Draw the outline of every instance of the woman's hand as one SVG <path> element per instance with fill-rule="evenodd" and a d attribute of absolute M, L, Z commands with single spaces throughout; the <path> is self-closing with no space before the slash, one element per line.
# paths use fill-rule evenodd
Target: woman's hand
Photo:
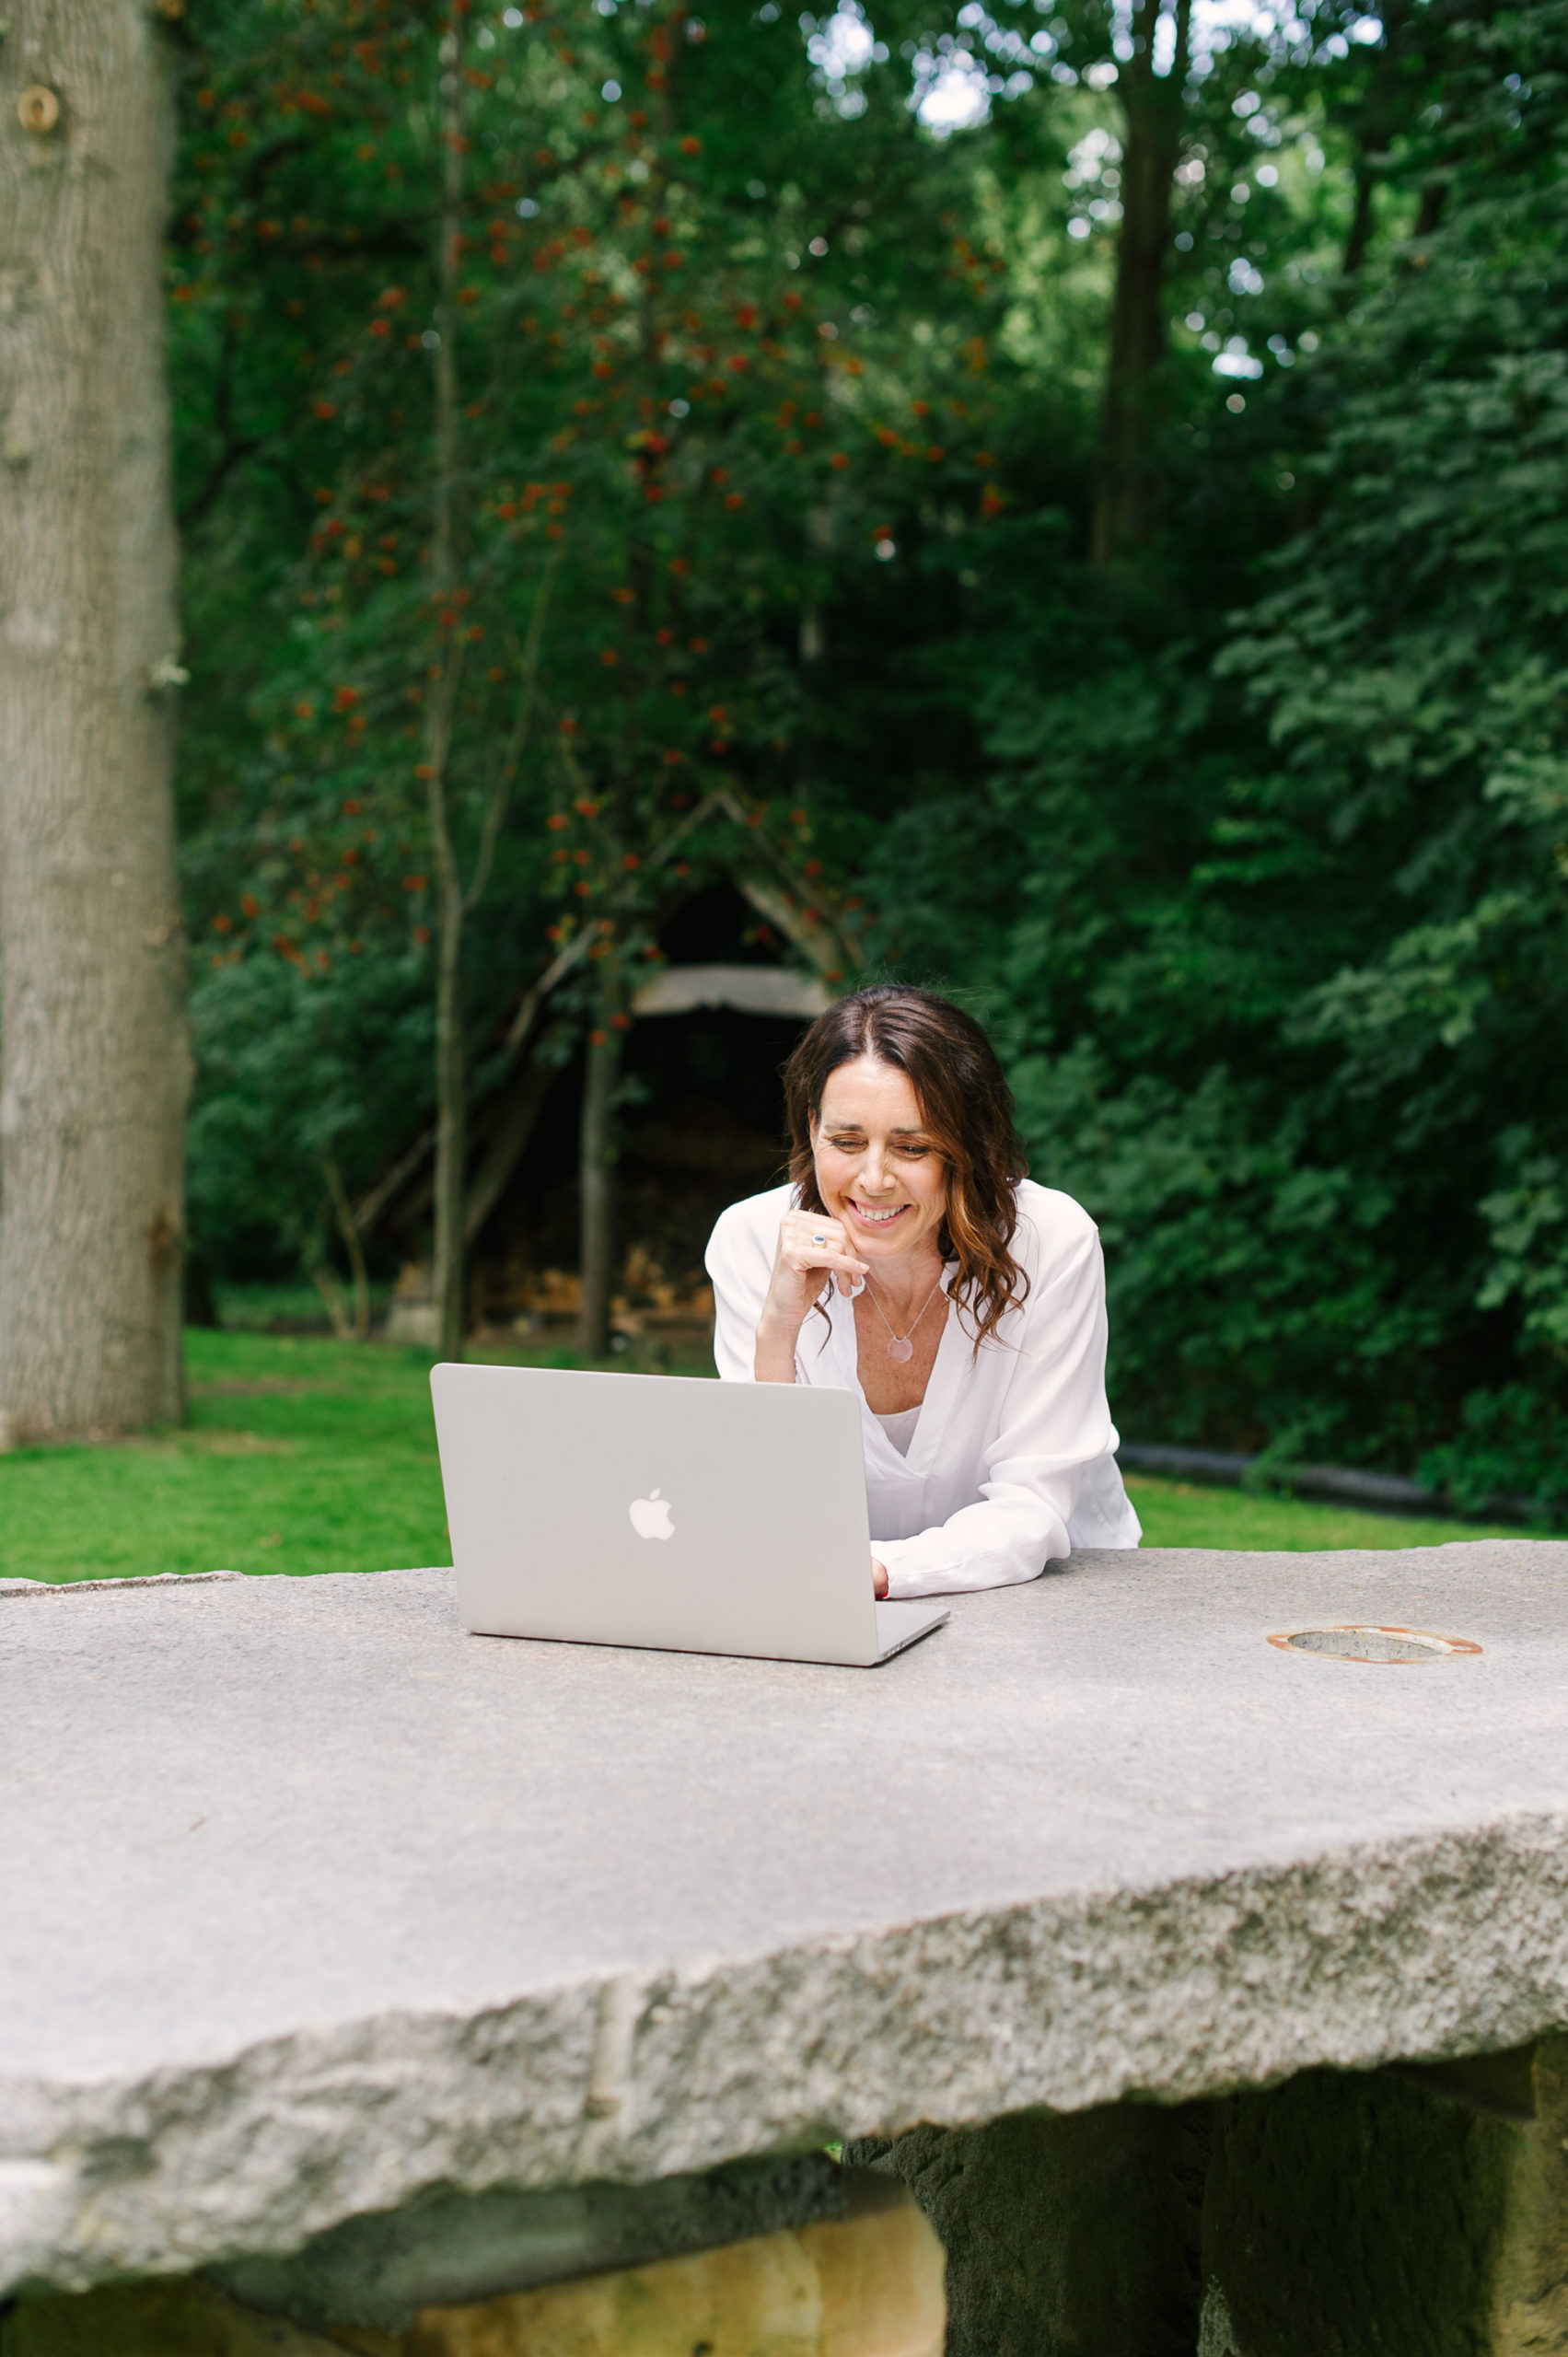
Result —
<path fill-rule="evenodd" d="M 889 1575 L 885 1565 L 873 1556 L 872 1562 L 875 1597 L 878 1600 L 886 1599 L 889 1594 Z"/>
<path fill-rule="evenodd" d="M 867 1264 L 849 1248 L 842 1223 L 821 1214 L 792 1210 L 781 1221 L 773 1271 L 756 1332 L 755 1376 L 758 1381 L 793 1382 L 795 1344 L 803 1322 L 822 1291 L 825 1279 L 830 1275 L 842 1294 L 849 1295 L 854 1281 L 868 1274 Z"/>

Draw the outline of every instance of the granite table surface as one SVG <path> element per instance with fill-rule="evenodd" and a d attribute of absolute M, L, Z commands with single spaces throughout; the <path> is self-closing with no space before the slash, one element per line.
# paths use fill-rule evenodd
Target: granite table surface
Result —
<path fill-rule="evenodd" d="M 1079 1555 L 1030 1585 L 955 1599 L 947 1626 L 876 1671 L 470 1637 L 459 1631 L 449 1571 L 0 1589 L 0 2284 L 71 2284 L 294 2247 L 341 2220 L 447 2190 L 639 2181 L 923 2120 L 971 2122 L 1026 2106 L 1185 2099 L 1327 2063 L 1348 2067 L 1504 2049 L 1568 2021 L 1568 1543 L 1518 1539 L 1378 1552 L 1262 1555 L 1156 1550 Z M 1434 1631 L 1478 1648 L 1416 1663 L 1360 1663 L 1270 1643 L 1283 1632 L 1348 1621 Z"/>

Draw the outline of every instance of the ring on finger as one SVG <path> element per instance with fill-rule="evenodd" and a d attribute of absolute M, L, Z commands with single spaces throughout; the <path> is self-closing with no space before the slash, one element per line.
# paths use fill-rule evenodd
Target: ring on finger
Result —
<path fill-rule="evenodd" d="M 826 1248 L 827 1238 L 824 1234 L 814 1234 L 811 1239 L 812 1244 L 818 1248 Z"/>

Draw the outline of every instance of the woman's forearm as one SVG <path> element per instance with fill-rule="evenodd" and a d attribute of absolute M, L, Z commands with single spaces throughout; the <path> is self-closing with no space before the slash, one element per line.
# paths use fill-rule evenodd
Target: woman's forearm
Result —
<path fill-rule="evenodd" d="M 758 1382 L 795 1383 L 795 1351 L 800 1322 L 771 1318 L 765 1314 L 757 1326 L 753 1376 Z"/>

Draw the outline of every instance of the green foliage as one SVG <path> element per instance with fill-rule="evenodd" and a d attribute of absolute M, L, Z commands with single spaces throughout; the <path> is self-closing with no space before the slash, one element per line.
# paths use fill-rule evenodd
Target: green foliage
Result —
<path fill-rule="evenodd" d="M 289 960 L 274 957 L 221 964 L 204 979 L 194 1001 L 194 1046 L 203 1081 L 192 1122 L 190 1209 L 192 1227 L 209 1266 L 234 1270 L 267 1260 L 274 1238 L 307 1271 L 331 1258 L 334 1218 L 329 1163 L 350 1193 L 362 1191 L 407 1138 L 408 1107 L 424 1098 L 431 1028 L 428 994 L 417 958 L 395 949 L 347 961 L 331 990 Z"/>
<path fill-rule="evenodd" d="M 1145 1073 L 1115 1090 L 1091 1052 L 1080 1048 L 1057 1060 L 1025 1059 L 1018 1068 L 1020 1107 L 1028 1134 L 1045 1144 L 1044 1171 L 1096 1208 L 1116 1290 L 1117 1412 L 1131 1432 L 1154 1427 L 1174 1438 L 1201 1441 L 1221 1432 L 1236 1443 L 1317 1457 L 1347 1447 L 1353 1413 L 1372 1414 L 1402 1361 L 1434 1343 L 1440 1329 L 1430 1311 L 1392 1294 L 1387 1265 L 1388 1196 L 1368 1189 L 1354 1171 L 1315 1158 L 1307 1109 L 1288 1104 L 1271 1127 L 1268 1093 L 1217 1065 L 1187 1091 Z"/>
<path fill-rule="evenodd" d="M 1010 1041 L 1037 1175 L 1078 1192 L 1103 1223 L 1111 1275 L 1116 1402 L 1124 1430 L 1435 1468 L 1471 1504 L 1499 1486 L 1551 1496 L 1565 1385 L 1562 1172 L 1568 966 L 1561 636 L 1568 517 L 1563 503 L 1562 11 L 1438 27 L 1448 103 L 1408 119 L 1404 183 L 1447 176 L 1442 223 L 1413 238 L 1396 175 L 1381 199 L 1395 228 L 1333 304 L 1297 277 L 1295 364 L 1247 390 L 1229 441 L 1199 415 L 1173 431 L 1169 536 L 1136 573 L 1084 577 L 1068 535 L 1032 543 L 1028 575 L 997 578 L 978 718 L 990 761 L 979 789 L 916 804 L 880 846 L 877 878 L 890 951 L 976 985 Z M 1272 550 L 1253 538 L 1262 504 L 1274 507 Z M 1226 619 L 1248 577 L 1257 584 L 1251 609 Z"/>
<path fill-rule="evenodd" d="M 1112 10 L 889 6 L 822 23 L 724 0 L 701 23 L 668 0 L 568 0 L 454 17 L 375 0 L 249 0 L 196 11 L 171 285 L 192 674 L 183 788 L 197 970 L 196 1230 L 214 1267 L 303 1264 L 334 1248 L 328 1165 L 364 1188 L 429 1117 L 429 679 L 462 652 L 449 773 L 465 879 L 480 878 L 464 1002 L 482 1089 L 513 1009 L 555 950 L 590 932 L 595 956 L 557 1003 L 569 1028 L 619 1013 L 679 899 L 749 846 L 823 967 L 812 904 L 829 885 L 867 906 L 866 959 L 958 989 L 991 1017 L 1010 1060 L 1037 1174 L 1089 1203 L 1109 1247 L 1117 1413 L 1130 1434 L 1433 1468 L 1469 1504 L 1500 1486 L 1553 1499 L 1568 1395 L 1568 725 L 1561 633 L 1568 590 L 1565 7 L 1391 6 L 1376 28 L 1337 5 L 1266 33 L 1213 34 L 1190 82 L 1165 283 L 1168 343 L 1146 390 L 1162 497 L 1154 538 L 1113 567 L 1086 562 L 1122 157 Z M 458 590 L 430 598 L 442 75 L 458 74 L 464 113 Z M 967 80 L 987 120 L 940 139 L 906 100 Z"/>
<path fill-rule="evenodd" d="M 1562 14 L 1547 10 L 1454 29 L 1443 226 L 1394 253 L 1318 368 L 1333 403 L 1300 469 L 1319 485 L 1319 514 L 1273 561 L 1274 586 L 1221 662 L 1267 723 L 1278 766 L 1237 785 L 1232 798 L 1279 842 L 1333 878 L 1352 938 L 1286 1022 L 1293 1039 L 1330 1051 L 1330 1086 L 1353 1114 L 1361 1169 L 1376 1155 L 1388 1177 L 1397 1227 L 1466 1299 L 1450 1306 L 1444 1341 L 1470 1369 L 1506 1365 L 1504 1333 L 1546 1392 L 1562 1400 L 1568 1325 L 1556 1178 L 1568 1139 L 1568 864 L 1562 846 L 1568 729 L 1560 630 L 1568 587 L 1568 517 L 1561 496 L 1568 409 L 1561 261 L 1568 197 L 1562 160 Z M 1522 1415 L 1517 1385 L 1476 1387 L 1447 1458 L 1459 1484 L 1468 1434 L 1492 1450 L 1503 1413 L 1518 1428 L 1517 1466 L 1542 1453 L 1557 1411 Z"/>
<path fill-rule="evenodd" d="M 1501 1495 L 1537 1502 L 1539 1521 L 1560 1526 L 1568 1519 L 1568 1417 L 1560 1401 L 1523 1384 L 1509 1384 L 1491 1391 L 1473 1391 L 1465 1399 L 1458 1431 L 1452 1439 L 1426 1453 L 1420 1465 L 1420 1479 L 1449 1492 L 1462 1509 L 1483 1513 L 1490 1499 Z"/>
<path fill-rule="evenodd" d="M 1481 1201 L 1480 1208 L 1489 1226 L 1493 1258 L 1478 1303 L 1484 1309 L 1517 1302 L 1524 1339 L 1558 1352 L 1568 1350 L 1568 1173 L 1561 1157 L 1534 1152 L 1534 1132 L 1524 1125 L 1503 1133 L 1498 1143 L 1499 1160 L 1513 1183 Z"/>

